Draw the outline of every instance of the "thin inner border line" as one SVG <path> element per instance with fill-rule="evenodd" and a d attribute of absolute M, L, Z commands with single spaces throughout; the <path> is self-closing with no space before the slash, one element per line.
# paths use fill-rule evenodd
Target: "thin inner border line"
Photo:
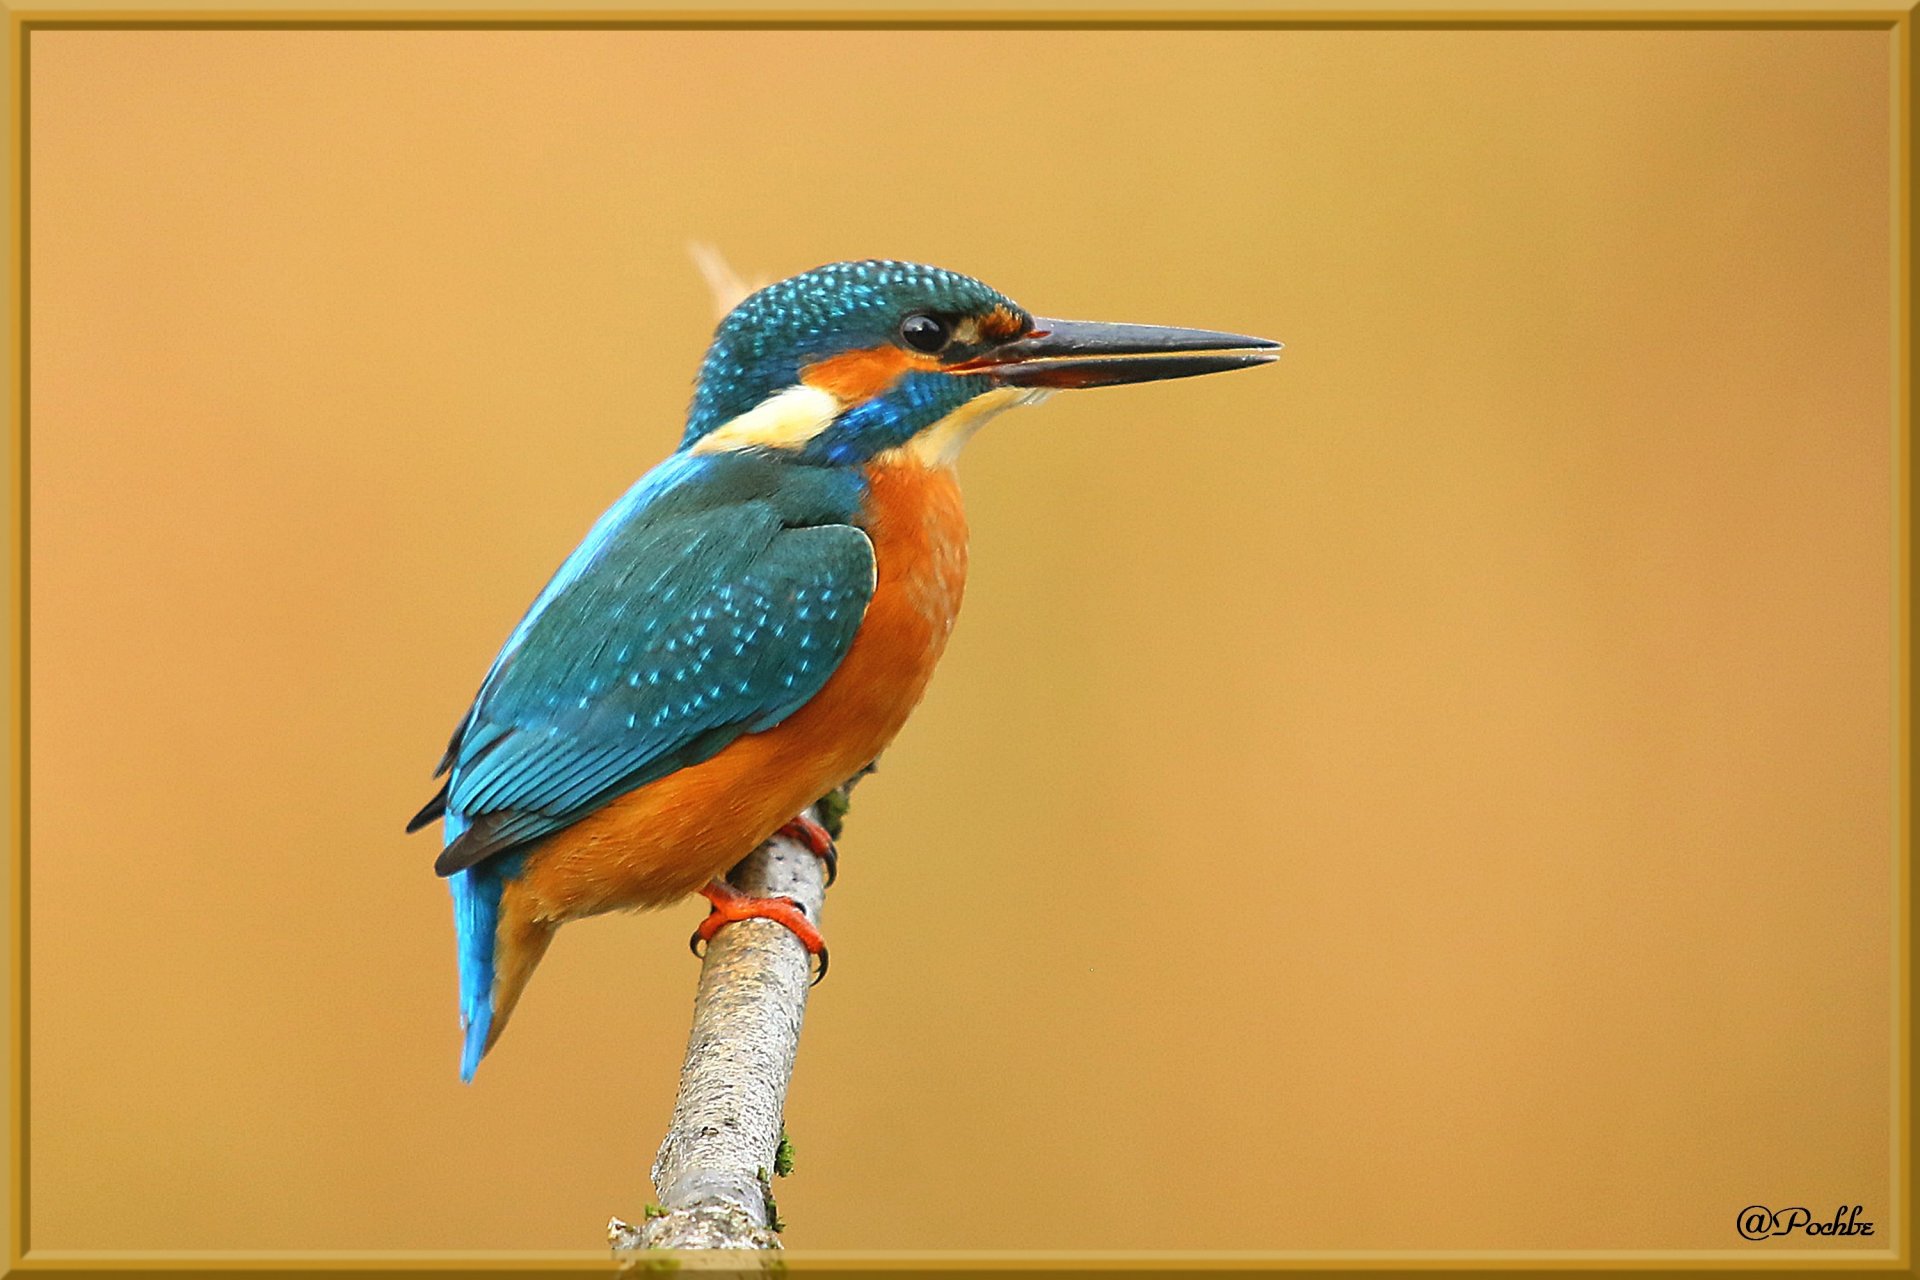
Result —
<path fill-rule="evenodd" d="M 31 1256 L 27 1057 L 29 955 L 29 670 L 30 402 L 30 35 L 37 30 L 533 30 L 1512 30 L 1795 31 L 1880 30 L 1894 32 L 1893 77 L 1895 428 L 1895 828 L 1894 1149 L 1889 1211 L 1905 1208 L 1890 1250 L 1745 1253 L 1728 1251 L 1576 1251 L 1122 1254 L 945 1252 L 934 1254 L 784 1253 L 774 1264 L 790 1269 L 1055 1271 L 1094 1268 L 1171 1271 L 1483 1267 L 1504 1270 L 1554 1262 L 1576 1269 L 1629 1265 L 1701 1269 L 1907 1268 L 1914 1211 L 1911 1179 L 1910 1080 L 1911 867 L 1907 859 L 1911 817 L 1910 685 L 1911 589 L 1911 158 L 1915 104 L 1910 85 L 1917 33 L 1909 10 L 1710 11 L 1324 11 L 1262 16 L 1238 12 L 996 15 L 835 12 L 807 16 L 751 11 L 711 14 L 582 12 L 517 16 L 414 10 L 366 13 L 189 11 L 161 17 L 141 10 L 8 11 L 9 62 L 13 70 L 14 238 L 17 340 L 10 358 L 16 380 L 17 610 L 14 729 L 16 822 L 13 857 L 16 921 L 13 982 L 11 1238 L 7 1273 L 24 1270 L 107 1275 L 133 1270 L 281 1270 L 358 1276 L 443 1271 L 572 1272 L 607 1268 L 597 1255 L 303 1252 L 47 1251 Z"/>

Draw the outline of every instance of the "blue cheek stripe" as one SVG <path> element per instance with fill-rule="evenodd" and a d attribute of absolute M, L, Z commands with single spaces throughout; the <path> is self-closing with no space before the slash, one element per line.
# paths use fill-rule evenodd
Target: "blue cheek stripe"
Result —
<path fill-rule="evenodd" d="M 885 450 L 903 445 L 924 429 L 943 419 L 975 396 L 991 388 L 991 379 L 983 375 L 960 375 L 918 370 L 907 373 L 886 392 L 847 411 L 811 441 L 801 455 L 809 460 L 836 465 L 857 464 Z"/>

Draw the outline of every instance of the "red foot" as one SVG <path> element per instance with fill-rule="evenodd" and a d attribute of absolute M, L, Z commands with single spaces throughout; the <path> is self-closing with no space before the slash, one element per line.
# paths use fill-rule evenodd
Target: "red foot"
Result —
<path fill-rule="evenodd" d="M 798 904 L 787 898 L 758 898 L 743 894 L 716 880 L 699 890 L 713 905 L 709 915 L 701 923 L 688 942 L 696 957 L 703 954 L 701 944 L 709 942 L 717 932 L 727 924 L 748 919 L 766 919 L 784 925 L 800 940 L 810 954 L 819 957 L 819 969 L 813 980 L 816 984 L 826 975 L 829 959 L 823 938 Z"/>
<path fill-rule="evenodd" d="M 826 885 L 831 888 L 837 877 L 837 847 L 832 837 L 823 826 L 803 813 L 779 828 L 773 835 L 791 839 L 807 848 L 825 864 Z"/>

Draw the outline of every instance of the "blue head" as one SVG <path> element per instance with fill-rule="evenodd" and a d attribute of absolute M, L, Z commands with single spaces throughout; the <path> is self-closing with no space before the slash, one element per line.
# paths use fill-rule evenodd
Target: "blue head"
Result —
<path fill-rule="evenodd" d="M 1049 388 L 1105 385 L 1237 368 L 1272 358 L 1273 342 L 1208 331 L 1042 320 L 978 280 L 936 267 L 886 260 L 830 263 L 749 295 L 721 322 L 701 368 L 681 448 L 697 452 L 749 449 L 790 453 L 802 461 L 853 466 L 909 445 L 926 460 L 948 462 L 976 426 L 1001 409 L 1036 398 Z"/>
<path fill-rule="evenodd" d="M 977 280 L 940 268 L 886 260 L 832 263 L 761 289 L 740 303 L 720 324 L 702 366 L 682 446 L 787 448 L 828 463 L 856 463 L 899 446 L 993 387 L 988 375 L 953 371 L 989 348 L 1030 332 L 1033 319 L 1004 295 Z"/>

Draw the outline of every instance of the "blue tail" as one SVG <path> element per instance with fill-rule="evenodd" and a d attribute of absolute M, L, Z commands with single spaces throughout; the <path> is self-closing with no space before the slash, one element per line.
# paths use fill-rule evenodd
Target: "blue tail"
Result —
<path fill-rule="evenodd" d="M 506 881 L 518 875 L 524 864 L 524 853 L 494 857 L 472 868 L 455 873 L 448 878 L 453 898 L 458 957 L 461 1020 L 465 1032 L 460 1072 L 463 1082 L 472 1082 L 495 1022 L 496 952 L 502 893 Z M 464 816 L 448 812 L 444 826 L 444 839 L 449 846 L 467 830 Z"/>
<path fill-rule="evenodd" d="M 486 1047 L 493 1020 L 492 996 L 497 928 L 503 882 L 495 865 L 483 865 L 455 873 L 449 880 L 453 898 L 459 963 L 460 1013 L 465 1035 L 460 1071 L 462 1080 L 471 1083 Z"/>

